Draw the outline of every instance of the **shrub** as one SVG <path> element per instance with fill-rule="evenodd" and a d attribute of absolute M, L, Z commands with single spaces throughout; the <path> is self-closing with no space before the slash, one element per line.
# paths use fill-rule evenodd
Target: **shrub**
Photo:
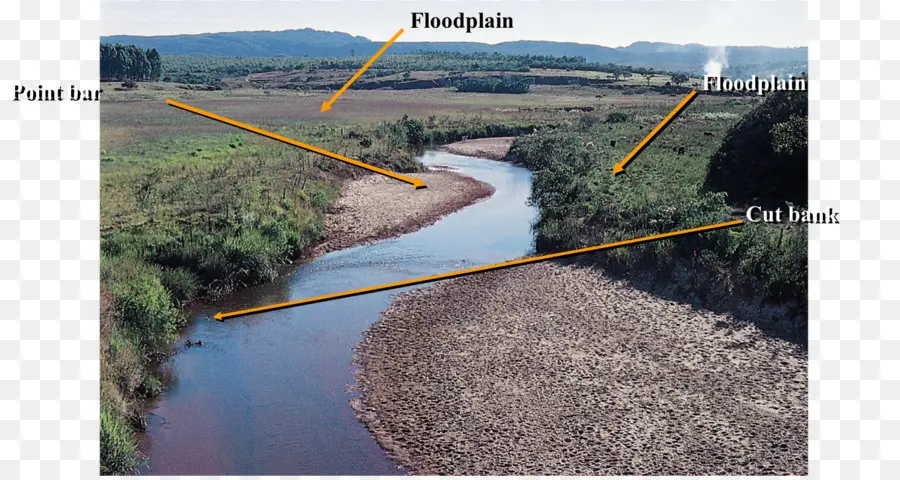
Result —
<path fill-rule="evenodd" d="M 606 126 L 578 131 L 562 128 L 519 137 L 511 146 L 507 159 L 525 166 L 534 172 L 530 202 L 540 213 L 534 225 L 536 250 L 542 252 L 566 250 L 722 222 L 733 216 L 725 192 L 700 191 L 704 158 L 662 157 L 667 154 L 661 150 L 654 159 L 643 164 L 639 180 L 629 176 L 614 181 L 609 173 L 611 163 L 604 151 L 612 134 Z M 782 329 L 778 333 L 798 342 L 804 341 L 806 324 L 806 228 L 784 230 L 765 225 L 747 225 L 738 230 L 719 230 L 582 257 L 582 261 L 596 263 L 610 272 L 636 280 L 647 278 L 649 284 L 668 289 L 684 298 L 700 299 L 706 308 L 725 308 L 737 314 L 747 305 L 763 302 L 776 307 L 771 317 L 752 319 L 765 327 L 774 326 L 786 316 L 799 320 L 790 332 Z M 698 163 L 687 176 L 683 171 L 689 168 L 688 162 Z"/>
<path fill-rule="evenodd" d="M 420 120 L 410 118 L 405 114 L 403 118 L 395 122 L 381 122 L 375 131 L 378 138 L 388 140 L 395 147 L 399 149 L 416 149 L 422 147 L 427 140 L 424 123 Z"/>
<path fill-rule="evenodd" d="M 252 285 L 273 280 L 277 275 L 273 260 L 277 255 L 277 248 L 258 230 L 244 230 L 239 235 L 227 238 L 223 246 L 223 254 L 230 268 L 230 277 L 240 285 Z"/>
<path fill-rule="evenodd" d="M 629 115 L 623 112 L 612 112 L 607 115 L 606 119 L 606 123 L 621 123 L 626 122 L 630 119 Z"/>
<path fill-rule="evenodd" d="M 130 279 L 114 286 L 113 292 L 115 309 L 116 324 L 123 326 L 128 332 L 137 336 L 140 340 L 144 355 L 147 354 L 176 339 L 177 328 L 180 323 L 180 314 L 173 304 L 170 294 L 165 288 L 157 277 L 147 272 L 140 272 Z"/>
<path fill-rule="evenodd" d="M 183 267 L 165 268 L 160 269 L 160 281 L 169 293 L 174 301 L 179 304 L 194 299 L 202 289 L 202 282 L 198 275 L 187 268 Z"/>
<path fill-rule="evenodd" d="M 778 206 L 788 202 L 805 206 L 808 201 L 808 146 L 807 142 L 808 100 L 807 91 L 778 91 L 768 93 L 764 100 L 733 126 L 727 133 L 720 147 L 710 161 L 704 187 L 708 191 L 726 191 L 731 201 L 740 204 L 760 204 L 766 206 Z"/>
<path fill-rule="evenodd" d="M 454 85 L 459 92 L 496 93 L 504 93 L 519 94 L 526 93 L 530 90 L 530 85 L 523 76 L 515 75 L 505 75 L 499 78 L 487 77 L 471 77 L 465 78 L 454 83 Z"/>

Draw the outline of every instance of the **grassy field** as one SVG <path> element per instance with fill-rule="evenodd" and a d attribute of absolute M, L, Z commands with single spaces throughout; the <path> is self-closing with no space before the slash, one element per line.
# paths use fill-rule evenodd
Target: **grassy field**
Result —
<path fill-rule="evenodd" d="M 239 287 L 272 280 L 280 265 L 305 256 L 312 246 L 323 240 L 323 217 L 338 196 L 343 181 L 361 175 L 363 170 L 167 106 L 164 101 L 168 97 L 393 171 L 410 172 L 421 170 L 414 153 L 431 144 L 484 136 L 517 135 L 576 121 L 581 112 L 573 113 L 566 109 L 604 101 L 587 92 L 549 89 L 516 96 L 518 103 L 503 95 L 457 93 L 449 90 L 349 92 L 326 115 L 318 112 L 324 95 L 282 91 L 267 95 L 259 90 L 198 91 L 174 84 L 155 83 L 128 89 L 106 84 L 107 95 L 101 105 L 101 278 L 103 287 L 101 397 L 101 462 L 105 473 L 132 472 L 141 460 L 134 443 L 134 431 L 143 425 L 142 402 L 158 394 L 163 385 L 150 365 L 165 354 L 183 322 L 180 307 L 198 298 L 222 295 Z"/>
<path fill-rule="evenodd" d="M 134 444 L 134 430 L 141 428 L 143 402 L 159 393 L 163 385 L 149 364 L 165 355 L 183 321 L 180 308 L 197 298 L 221 295 L 240 287 L 274 279 L 280 265 L 302 257 L 323 238 L 323 217 L 338 196 L 342 182 L 362 174 L 362 170 L 165 105 L 169 98 L 394 171 L 413 172 L 422 169 L 413 156 L 424 147 L 469 138 L 519 135 L 511 156 L 536 172 L 533 200 L 542 213 L 536 232 L 541 250 L 553 250 L 693 226 L 729 217 L 737 206 L 727 204 L 722 195 L 701 191 L 709 159 L 732 124 L 757 104 L 759 99 L 701 96 L 628 170 L 626 176 L 611 182 L 610 169 L 682 98 L 653 92 L 626 94 L 621 90 L 572 85 L 534 85 L 526 94 L 461 93 L 452 88 L 347 91 L 326 114 L 318 110 L 332 92 L 253 88 L 210 90 L 172 83 L 141 84 L 131 89 L 105 83 L 101 115 L 101 278 L 102 282 L 101 461 L 105 473 L 131 472 L 141 460 Z M 781 237 L 768 230 L 746 229 L 726 242 L 722 252 L 700 244 L 699 257 L 671 242 L 658 243 L 606 265 L 620 271 L 635 267 L 686 286 L 681 295 L 709 296 L 711 285 L 742 278 L 728 272 L 747 270 L 746 278 L 762 278 L 772 271 L 753 272 L 770 242 L 778 241 L 777 253 L 783 253 Z M 756 256 L 744 263 L 735 263 L 736 245 L 749 245 Z M 531 74 L 568 75 L 572 72 L 535 70 Z M 789 233 L 787 244 L 795 248 L 801 238 Z M 708 269 L 722 274 L 701 278 L 697 273 Z M 737 287 L 711 296 L 741 293 Z M 596 78 L 603 72 L 579 72 Z M 647 82 L 635 76 L 624 82 Z"/>

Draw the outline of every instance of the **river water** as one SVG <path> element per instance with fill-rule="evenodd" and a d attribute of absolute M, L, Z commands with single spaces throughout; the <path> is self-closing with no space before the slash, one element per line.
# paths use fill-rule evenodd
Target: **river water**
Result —
<path fill-rule="evenodd" d="M 151 459 L 143 474 L 177 475 L 376 475 L 403 474 L 356 419 L 348 401 L 357 394 L 347 391 L 354 382 L 351 351 L 400 289 L 231 319 L 223 323 L 207 318 L 218 311 L 231 311 L 408 279 L 503 261 L 530 253 L 534 247 L 530 227 L 536 211 L 525 204 L 531 188 L 531 172 L 505 163 L 429 151 L 420 159 L 427 165 L 447 165 L 496 187 L 496 193 L 488 199 L 461 210 L 422 230 L 375 244 L 334 252 L 318 257 L 272 283 L 247 289 L 206 307 L 198 307 L 182 339 L 203 340 L 203 347 L 186 348 L 168 361 L 171 383 L 148 414 L 148 427 L 140 442 Z"/>

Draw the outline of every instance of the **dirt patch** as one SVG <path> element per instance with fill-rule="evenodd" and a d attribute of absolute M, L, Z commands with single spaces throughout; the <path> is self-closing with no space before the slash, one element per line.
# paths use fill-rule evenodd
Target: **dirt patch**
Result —
<path fill-rule="evenodd" d="M 391 456 L 415 475 L 807 475 L 807 357 L 788 343 L 772 339 L 751 328 L 736 326 L 729 318 L 656 298 L 584 268 L 543 263 L 463 278 L 402 294 L 365 335 L 357 351 L 358 381 L 363 400 L 354 404 L 359 418 Z"/>
<path fill-rule="evenodd" d="M 325 220 L 327 241 L 319 246 L 315 254 L 357 246 L 409 233 L 434 223 L 444 216 L 492 195 L 495 189 L 488 184 L 467 176 L 448 171 L 434 171 L 417 175 L 428 187 L 423 189 L 415 189 L 409 184 L 379 175 L 371 175 L 346 184 L 339 199 Z"/>
<path fill-rule="evenodd" d="M 439 148 L 445 151 L 454 154 L 493 160 L 501 160 L 505 158 L 512 144 L 516 137 L 494 137 L 480 139 L 466 140 L 445 145 Z"/>

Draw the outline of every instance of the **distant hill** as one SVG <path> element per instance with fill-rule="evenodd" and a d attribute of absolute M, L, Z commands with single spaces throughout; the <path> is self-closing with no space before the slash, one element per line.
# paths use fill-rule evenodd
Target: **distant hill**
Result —
<path fill-rule="evenodd" d="M 382 42 L 374 42 L 364 37 L 338 32 L 326 32 L 307 28 L 300 30 L 229 32 L 188 35 L 153 36 L 135 36 L 119 35 L 100 38 L 103 43 L 133 44 L 143 48 L 155 48 L 163 55 L 294 57 L 313 56 L 345 57 L 352 54 L 368 56 L 373 54 L 382 46 Z M 625 47 L 614 48 L 597 45 L 543 41 L 513 41 L 493 45 L 474 42 L 397 42 L 390 48 L 392 54 L 422 51 L 452 51 L 468 53 L 484 52 L 521 55 L 526 54 L 564 56 L 582 56 L 590 62 L 626 64 L 671 69 L 695 70 L 702 67 L 709 57 L 709 47 L 697 44 L 681 45 L 657 42 L 637 42 Z M 786 48 L 768 47 L 727 47 L 729 64 L 806 64 L 808 56 L 807 47 Z"/>

